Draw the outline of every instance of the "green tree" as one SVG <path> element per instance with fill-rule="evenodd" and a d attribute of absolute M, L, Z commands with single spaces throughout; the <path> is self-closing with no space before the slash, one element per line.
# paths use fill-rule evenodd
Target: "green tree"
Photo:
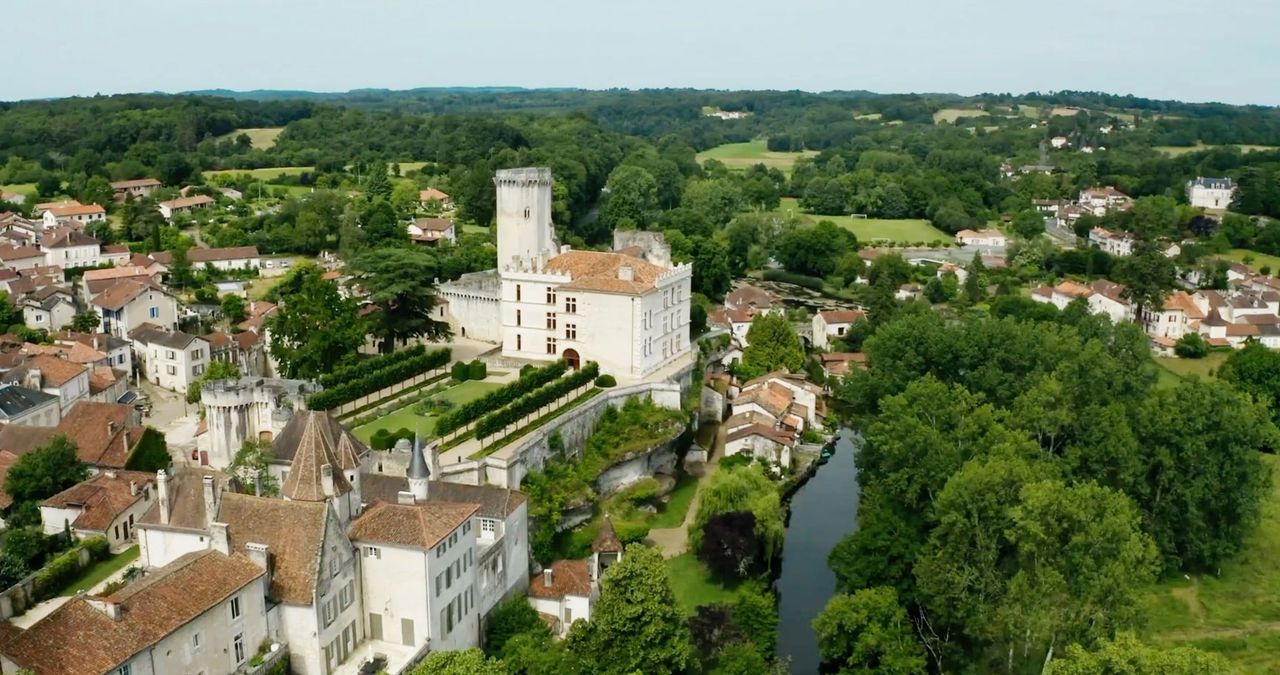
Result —
<path fill-rule="evenodd" d="M 245 300 L 241 296 L 234 294 L 225 294 L 221 300 L 221 308 L 224 316 L 231 325 L 240 324 L 247 316 L 247 310 Z"/>
<path fill-rule="evenodd" d="M 1180 646 L 1162 649 L 1145 644 L 1130 632 L 1122 632 L 1113 639 L 1101 639 L 1091 651 L 1077 644 L 1070 645 L 1062 656 L 1046 665 L 1043 675 L 1203 675 L 1232 672 L 1230 665 L 1221 655 L 1207 653 L 1191 646 Z"/>
<path fill-rule="evenodd" d="M 506 675 L 506 670 L 501 661 L 489 658 L 478 648 L 456 651 L 432 651 L 413 671 L 413 675 Z"/>
<path fill-rule="evenodd" d="M 206 385 L 213 381 L 239 378 L 241 374 L 239 367 L 235 362 L 215 360 L 210 362 L 200 378 L 190 383 L 186 395 L 187 403 L 196 403 L 200 401 L 203 390 Z"/>
<path fill-rule="evenodd" d="M 98 314 L 87 311 L 85 312 L 78 312 L 73 316 L 70 327 L 73 331 L 86 333 L 95 332 L 100 324 L 101 318 Z"/>
<path fill-rule="evenodd" d="M 776 246 L 776 257 L 788 271 L 811 276 L 826 277 L 836 270 L 837 261 L 841 255 L 857 248 L 857 241 L 853 233 L 828 220 L 823 220 L 814 226 L 792 228 L 785 232 Z"/>
<path fill-rule="evenodd" d="M 408 229 L 400 220 L 391 204 L 385 199 L 378 198 L 372 201 L 363 211 L 361 215 L 361 227 L 364 245 L 371 248 L 376 248 L 406 243 L 408 242 Z"/>
<path fill-rule="evenodd" d="M 389 179 L 386 165 L 381 162 L 374 162 L 367 166 L 368 175 L 363 184 L 365 197 L 371 202 L 379 200 L 391 200 L 393 193 L 393 188 Z"/>
<path fill-rule="evenodd" d="M 79 194 L 79 202 L 86 204 L 98 204 L 105 207 L 113 203 L 114 191 L 106 178 L 99 176 L 91 176 L 85 183 Z"/>
<path fill-rule="evenodd" d="M 398 341 L 407 341 L 421 337 L 433 341 L 447 339 L 452 335 L 448 324 L 430 317 L 435 301 L 434 279 L 436 274 L 435 262 L 429 253 L 417 248 L 388 248 L 365 251 L 352 258 L 348 266 L 354 282 L 363 292 L 366 298 L 376 309 L 367 316 L 370 333 L 381 342 L 379 349 L 381 353 L 391 353 Z"/>
<path fill-rule="evenodd" d="M 10 469 L 4 480 L 4 489 L 12 497 L 14 502 L 36 502 L 47 498 L 89 477 L 88 466 L 77 456 L 77 447 L 62 434 L 58 434 L 36 450 L 21 456 Z"/>
<path fill-rule="evenodd" d="M 716 517 L 727 513 L 750 512 L 755 516 L 755 535 L 763 546 L 766 560 L 770 560 L 780 552 L 785 528 L 779 496 L 772 482 L 759 466 L 734 466 L 717 472 L 710 480 L 700 494 L 698 510 L 689 528 L 690 550 L 697 551 L 701 549 L 705 527 Z"/>
<path fill-rule="evenodd" d="M 643 672 L 661 675 L 684 672 L 694 662 L 688 629 L 674 597 L 661 553 L 639 544 L 632 544 L 626 548 L 621 560 L 610 567 L 603 577 L 601 593 L 589 623 L 577 623 L 569 639 L 569 649 L 589 664 L 591 672 L 620 675 Z"/>
<path fill-rule="evenodd" d="M 906 611 L 899 605 L 897 594 L 892 588 L 875 587 L 833 597 L 813 623 L 823 661 L 837 667 L 840 674 L 879 673 L 902 675 L 922 674 L 926 672 L 925 650 L 916 639 Z"/>
<path fill-rule="evenodd" d="M 693 268 L 692 291 L 714 298 L 721 298 L 730 290 L 732 278 L 730 270 L 727 247 L 718 239 L 710 237 L 695 237 L 692 258 Z"/>
<path fill-rule="evenodd" d="M 1043 235 L 1045 231 L 1044 216 L 1034 209 L 1028 209 L 1019 212 L 1013 219 L 1012 224 L 1012 228 L 1015 234 L 1024 239 L 1033 239 Z"/>
<path fill-rule="evenodd" d="M 524 597 L 515 597 L 496 607 L 487 619 L 486 634 L 484 649 L 486 654 L 492 657 L 501 657 L 508 641 L 518 635 L 529 633 L 542 637 L 549 637 L 550 633 L 546 623 L 542 621 L 538 614 Z"/>
<path fill-rule="evenodd" d="M 153 473 L 159 470 L 168 468 L 172 462 L 164 435 L 148 426 L 144 430 L 141 438 L 131 452 L 126 462 L 125 469 Z"/>
<path fill-rule="evenodd" d="M 800 372 L 804 365 L 805 359 L 803 344 L 785 315 L 777 313 L 759 314 L 754 318 L 747 334 L 748 345 L 743 354 L 743 358 L 736 371 L 739 376 L 748 380 L 779 369 L 785 369 L 791 372 Z"/>
<path fill-rule="evenodd" d="M 681 206 L 703 215 L 716 229 L 730 222 L 742 209 L 744 202 L 743 193 L 732 180 L 725 178 L 695 179 L 687 183 L 681 198 Z"/>
<path fill-rule="evenodd" d="M 1274 351 L 1257 341 L 1250 341 L 1241 349 L 1233 352 L 1219 369 L 1218 376 L 1267 406 L 1271 412 L 1273 419 L 1280 419 L 1280 352 Z"/>
<path fill-rule="evenodd" d="M 180 245 L 172 251 L 172 258 L 168 268 L 169 283 L 176 288 L 186 288 L 193 280 L 194 274 L 193 269 L 188 257 L 188 246 Z"/>
<path fill-rule="evenodd" d="M 622 224 L 629 223 L 636 228 L 646 228 L 652 221 L 659 205 L 657 183 L 652 174 L 641 166 L 623 165 L 614 169 L 609 175 L 599 217 L 611 230 Z"/>
<path fill-rule="evenodd" d="M 287 280 L 286 294 L 282 294 L 280 310 L 268 317 L 266 323 L 272 335 L 270 351 L 287 378 L 315 378 L 334 369 L 340 362 L 352 358 L 365 340 L 365 331 L 358 317 L 354 300 L 342 296 L 334 283 L 322 278 L 323 271 L 313 265 L 304 265 L 296 269 L 291 280 Z"/>
<path fill-rule="evenodd" d="M 1189 359 L 1198 359 L 1207 356 L 1209 349 L 1209 345 L 1199 333 L 1186 333 L 1175 345 L 1175 352 L 1178 357 Z"/>

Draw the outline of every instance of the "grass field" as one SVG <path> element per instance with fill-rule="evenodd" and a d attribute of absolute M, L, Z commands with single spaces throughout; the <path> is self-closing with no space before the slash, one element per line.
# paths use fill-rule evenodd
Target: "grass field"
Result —
<path fill-rule="evenodd" d="M 690 552 L 666 560 L 666 567 L 677 602 L 685 615 L 690 616 L 698 606 L 733 601 L 734 590 L 724 586 L 714 579 L 704 565 Z"/>
<path fill-rule="evenodd" d="M 273 127 L 271 128 L 246 128 L 238 129 L 217 139 L 217 140 L 230 139 L 234 139 L 243 133 L 249 136 L 252 148 L 257 149 L 267 149 L 273 147 L 276 143 L 277 139 L 284 129 L 283 127 Z"/>
<path fill-rule="evenodd" d="M 933 115 L 933 120 L 935 124 L 942 122 L 953 123 L 960 119 L 971 117 L 982 117 L 990 114 L 983 110 L 965 109 L 948 108 L 937 111 Z"/>
<path fill-rule="evenodd" d="M 763 164 L 768 167 L 789 171 L 794 165 L 797 158 L 817 155 L 817 151 L 789 152 L 778 152 L 768 151 L 765 140 L 757 140 L 748 142 L 721 145 L 697 154 L 696 158 L 699 164 L 709 159 L 719 160 L 731 169 L 742 170 L 758 164 Z"/>
<path fill-rule="evenodd" d="M 1198 143 L 1194 146 L 1156 146 L 1154 149 L 1167 155 L 1174 157 L 1193 152 L 1214 148 L 1221 146 L 1201 143 Z M 1249 153 L 1247 152 L 1274 150 L 1277 146 L 1256 145 L 1242 144 L 1237 144 L 1234 146 L 1240 148 L 1242 152 Z"/>
<path fill-rule="evenodd" d="M 936 240 L 946 243 L 953 241 L 954 237 L 934 227 L 927 221 L 920 219 L 856 219 L 849 216 L 823 216 L 803 213 L 795 198 L 783 198 L 778 210 L 772 213 L 783 216 L 793 215 L 798 216 L 807 222 L 815 223 L 821 220 L 830 220 L 853 232 L 861 243 L 870 243 L 884 241 L 899 243 L 931 242 Z"/>
<path fill-rule="evenodd" d="M 414 430 L 424 438 L 433 437 L 436 415 L 420 415 L 414 412 L 413 405 L 407 405 L 370 423 L 353 429 L 357 437 L 367 444 L 374 433 L 380 429 L 394 431 L 403 428 Z M 471 401 L 501 386 L 500 384 L 483 381 L 467 381 L 448 388 L 434 398 L 449 401 L 456 405 Z"/>
<path fill-rule="evenodd" d="M 117 554 L 111 556 L 92 565 L 86 569 L 84 574 L 58 592 L 58 596 L 73 596 L 80 592 L 88 590 L 137 559 L 139 555 L 139 547 L 135 545 Z"/>
<path fill-rule="evenodd" d="M 1272 274 L 1280 274 L 1280 256 L 1274 256 L 1246 249 L 1233 249 L 1220 255 L 1221 258 L 1245 264 L 1257 270 L 1264 266 L 1270 267 Z M 1245 262 L 1245 257 L 1249 258 L 1249 262 Z"/>
<path fill-rule="evenodd" d="M 35 183 L 22 183 L 20 184 L 14 184 L 0 185 L 0 191 L 9 192 L 13 192 L 23 194 L 29 197 L 35 196 L 37 192 Z"/>
<path fill-rule="evenodd" d="M 234 175 L 247 174 L 256 179 L 266 181 L 285 175 L 298 175 L 309 172 L 314 171 L 314 166 L 301 166 L 297 167 L 273 167 L 254 169 L 211 170 L 202 172 L 206 178 L 219 175 Z"/>
<path fill-rule="evenodd" d="M 878 121 L 882 119 L 882 113 L 866 113 L 864 114 L 855 114 L 854 118 L 855 120 L 874 121 Z"/>
<path fill-rule="evenodd" d="M 1157 584 L 1147 593 L 1143 603 L 1147 624 L 1143 632 L 1147 640 L 1160 645 L 1192 644 L 1202 649 L 1223 654 L 1244 673 L 1280 673 L 1280 481 L 1275 481 L 1268 499 L 1264 502 L 1261 522 L 1245 540 L 1243 550 L 1223 565 L 1217 575 L 1180 576 Z M 1262 455 L 1264 462 L 1275 472 L 1280 469 L 1280 459 L 1272 455 Z"/>
<path fill-rule="evenodd" d="M 1077 108 L 1059 107 L 1054 107 L 1051 112 L 1051 116 L 1075 116 L 1081 111 Z"/>
<path fill-rule="evenodd" d="M 1221 366 L 1229 355 L 1229 352 L 1214 351 L 1201 359 L 1188 359 L 1165 357 L 1156 358 L 1156 362 L 1164 370 L 1178 377 L 1198 376 L 1203 379 L 1214 379 L 1217 368 Z"/>

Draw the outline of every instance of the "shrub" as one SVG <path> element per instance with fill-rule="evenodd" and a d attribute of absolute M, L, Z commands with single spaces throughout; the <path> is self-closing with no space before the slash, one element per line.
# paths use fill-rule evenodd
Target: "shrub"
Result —
<path fill-rule="evenodd" d="M 463 382 L 470 379 L 471 371 L 467 363 L 460 361 L 454 363 L 451 369 L 451 378 L 456 382 Z"/>
<path fill-rule="evenodd" d="M 426 346 L 418 344 L 405 349 L 384 354 L 368 359 L 359 360 L 351 364 L 337 368 L 331 372 L 321 375 L 318 379 L 319 383 L 327 388 L 353 380 L 359 379 L 364 376 L 390 366 L 401 360 L 419 356 L 426 353 Z"/>
<path fill-rule="evenodd" d="M 550 383 L 523 396 L 506 406 L 481 418 L 477 423 L 474 430 L 476 438 L 484 438 L 503 430 L 521 419 L 580 387 L 592 382 L 598 374 L 598 363 L 590 362 L 580 370 Z"/>
<path fill-rule="evenodd" d="M 532 364 L 527 364 L 519 369 L 519 377 L 522 378 L 533 372 L 537 368 Z"/>
<path fill-rule="evenodd" d="M 485 363 L 479 360 L 473 360 L 468 367 L 469 378 L 472 380 L 484 380 L 487 376 L 487 367 Z"/>
<path fill-rule="evenodd" d="M 567 365 L 562 359 L 546 366 L 530 371 L 514 381 L 479 398 L 459 406 L 437 419 L 435 430 L 438 435 L 444 435 L 468 424 L 515 401 L 523 396 L 560 377 L 567 370 Z"/>
<path fill-rule="evenodd" d="M 595 386 L 602 388 L 608 388 L 616 386 L 617 382 L 614 376 L 607 374 L 603 374 L 596 378 L 595 383 L 594 381 Z"/>
<path fill-rule="evenodd" d="M 382 361 L 385 365 L 358 378 L 345 381 L 332 387 L 311 395 L 307 400 L 307 407 L 313 410 L 330 410 L 341 405 L 434 369 L 442 367 L 449 362 L 452 353 L 447 347 L 429 352 L 406 350 L 394 353 L 402 356 L 393 361 Z"/>
<path fill-rule="evenodd" d="M 1197 333 L 1186 333 L 1175 345 L 1175 354 L 1181 358 L 1194 359 L 1204 358 L 1209 353 L 1209 344 Z"/>
<path fill-rule="evenodd" d="M 101 560 L 109 554 L 108 541 L 103 537 L 93 537 L 83 541 L 78 545 L 54 558 L 40 570 L 36 574 L 32 582 L 34 596 L 40 601 L 48 598 L 79 576 L 81 569 L 79 562 L 79 550 L 83 548 L 89 552 L 91 561 Z"/>

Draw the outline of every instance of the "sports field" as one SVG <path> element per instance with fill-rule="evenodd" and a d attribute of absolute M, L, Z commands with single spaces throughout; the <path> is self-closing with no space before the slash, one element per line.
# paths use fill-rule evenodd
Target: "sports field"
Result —
<path fill-rule="evenodd" d="M 907 244 L 920 243 L 929 244 L 935 241 L 949 243 L 953 241 L 954 237 L 932 226 L 928 221 L 921 219 L 897 219 L 853 218 L 847 215 L 838 216 L 815 215 L 802 212 L 795 198 L 784 198 L 778 210 L 772 213 L 782 216 L 797 216 L 806 222 L 815 223 L 821 220 L 829 220 L 853 232 L 861 243 L 870 244 L 878 242 Z"/>
<path fill-rule="evenodd" d="M 731 169 L 740 170 L 759 164 L 789 172 L 798 158 L 819 154 L 815 151 L 791 152 L 776 152 L 767 150 L 766 141 L 762 139 L 743 143 L 737 143 L 721 145 L 697 154 L 696 158 L 699 164 L 709 159 L 719 160 Z"/>

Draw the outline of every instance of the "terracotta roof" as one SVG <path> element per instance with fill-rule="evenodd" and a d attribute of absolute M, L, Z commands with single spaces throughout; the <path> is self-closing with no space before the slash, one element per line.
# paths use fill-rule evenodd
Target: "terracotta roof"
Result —
<path fill-rule="evenodd" d="M 172 210 L 192 207 L 214 203 L 214 199 L 206 195 L 198 195 L 191 197 L 183 197 L 171 200 L 160 202 L 159 206 L 163 206 Z"/>
<path fill-rule="evenodd" d="M 1231 323 L 1226 326 L 1226 333 L 1227 337 L 1246 337 L 1255 336 L 1260 335 L 1259 326 L 1251 324 Z"/>
<path fill-rule="evenodd" d="M 568 273 L 572 280 L 560 287 L 567 290 L 580 290 L 641 295 L 653 289 L 660 275 L 668 270 L 653 264 L 624 255 L 611 252 L 583 251 L 569 251 L 551 258 L 547 263 L 547 269 L 552 272 Z M 631 268 L 631 280 L 619 279 L 624 268 Z"/>
<path fill-rule="evenodd" d="M 444 218 L 420 218 L 413 221 L 414 225 L 425 231 L 445 232 L 455 226 L 452 220 Z"/>
<path fill-rule="evenodd" d="M 65 199 L 60 201 L 52 202 L 37 203 L 35 209 L 37 213 L 55 208 L 60 208 L 72 206 L 80 206 L 81 203 L 73 199 Z"/>
<path fill-rule="evenodd" d="M 1162 347 L 1171 348 L 1176 345 L 1176 341 L 1170 337 L 1164 336 L 1156 336 L 1151 339 L 1154 343 Z"/>
<path fill-rule="evenodd" d="M 77 205 L 54 206 L 47 209 L 56 217 L 70 217 L 84 215 L 105 214 L 105 209 L 101 206 L 97 204 L 82 205 L 76 204 Z"/>
<path fill-rule="evenodd" d="M 1127 304 L 1128 300 L 1123 297 L 1126 289 L 1124 285 L 1116 283 L 1103 279 L 1099 279 L 1090 283 L 1089 287 L 1092 292 L 1117 302 Z"/>
<path fill-rule="evenodd" d="M 368 453 L 368 448 L 338 421 L 325 412 L 311 411 L 299 411 L 293 415 L 273 440 L 273 457 L 278 460 L 292 462 L 296 456 L 307 424 L 314 416 L 328 423 L 328 439 L 341 439 L 345 437 L 354 448 L 357 455 L 362 457 Z M 334 445 L 334 455 L 337 456 L 338 448 Z M 344 466 L 340 468 L 352 468 Z"/>
<path fill-rule="evenodd" d="M 479 507 L 474 504 L 462 504 L 432 501 L 416 504 L 395 504 L 379 501 L 368 507 L 350 527 L 350 538 L 354 541 L 378 543 L 425 549 L 431 549 L 475 514 Z"/>
<path fill-rule="evenodd" d="M 38 248 L 33 246 L 20 246 L 0 245 L 0 260 L 21 260 L 33 258 L 43 258 L 45 254 Z"/>
<path fill-rule="evenodd" d="M 758 309 L 769 309 L 778 301 L 778 297 L 769 291 L 747 284 L 743 284 L 728 294 L 725 299 L 725 306 L 732 308 L 754 307 Z"/>
<path fill-rule="evenodd" d="M 1054 292 L 1062 295 L 1066 295 L 1074 298 L 1087 297 L 1093 292 L 1091 288 L 1068 279 L 1061 282 L 1054 287 Z"/>
<path fill-rule="evenodd" d="M 429 201 L 434 200 L 441 201 L 445 201 L 449 199 L 449 195 L 435 188 L 427 188 L 419 192 L 419 201 Z"/>
<path fill-rule="evenodd" d="M 606 515 L 603 520 L 600 530 L 592 545 L 592 551 L 598 553 L 621 553 L 623 550 L 623 546 L 609 517 Z"/>
<path fill-rule="evenodd" d="M 129 405 L 81 400 L 76 402 L 57 427 L 58 432 L 64 435 L 77 446 L 77 455 L 82 461 L 95 466 L 123 468 L 129 452 L 140 438 L 143 429 L 135 425 L 135 410 Z"/>
<path fill-rule="evenodd" d="M 832 375 L 844 375 L 853 367 L 866 369 L 867 354 L 860 352 L 833 352 L 820 354 L 820 359 L 824 368 Z"/>
<path fill-rule="evenodd" d="M 191 248 L 187 250 L 187 258 L 191 265 L 217 261 L 256 258 L 260 257 L 258 249 L 254 246 L 244 246 L 240 247 L 212 248 Z M 153 260 L 163 265 L 168 265 L 172 263 L 173 253 L 169 251 L 159 251 L 151 254 Z"/>
<path fill-rule="evenodd" d="M 170 519 L 167 525 L 161 523 L 158 503 L 154 503 L 139 520 L 139 524 L 180 529 L 206 531 L 209 525 L 205 503 L 203 481 L 206 476 L 213 477 L 216 491 L 226 484 L 227 476 L 207 467 L 184 467 L 178 466 L 171 475 L 169 482 L 170 508 Z"/>
<path fill-rule="evenodd" d="M 784 430 L 760 424 L 753 424 L 738 429 L 726 435 L 726 443 L 752 436 L 762 436 L 782 445 L 791 445 L 795 443 L 796 437 L 794 433 Z"/>
<path fill-rule="evenodd" d="M 100 366 L 92 369 L 90 373 L 90 393 L 95 395 L 109 389 L 114 386 L 122 379 L 127 378 L 127 373 L 124 371 L 105 366 Z"/>
<path fill-rule="evenodd" d="M 267 498 L 228 492 L 222 494 L 217 520 L 228 525 L 229 538 L 233 551 L 244 553 L 249 542 L 268 545 L 271 560 L 272 576 L 268 596 L 275 600 L 296 605 L 309 605 L 314 602 L 327 520 L 328 505 L 323 502 L 306 502 Z"/>
<path fill-rule="evenodd" d="M 159 180 L 152 178 L 137 179 L 118 181 L 110 183 L 111 187 L 115 190 L 123 190 L 135 187 L 161 186 L 162 184 Z"/>
<path fill-rule="evenodd" d="M 113 267 L 102 269 L 91 269 L 84 272 L 83 278 L 86 282 L 93 281 L 99 281 L 133 277 L 141 277 L 148 278 L 153 275 L 146 267 L 134 265 L 125 265 L 123 266 Z"/>
<path fill-rule="evenodd" d="M 345 494 L 352 489 L 342 471 L 336 453 L 329 416 L 326 412 L 308 411 L 298 411 L 291 423 L 301 418 L 303 426 L 292 458 L 289 472 L 281 488 L 281 495 L 292 500 L 323 502 L 330 496 L 325 490 L 324 484 L 325 466 L 330 468 L 333 494 Z"/>
<path fill-rule="evenodd" d="M 830 310 L 820 311 L 819 314 L 827 324 L 848 323 L 852 323 L 866 317 L 865 312 L 855 309 L 848 310 Z"/>
<path fill-rule="evenodd" d="M 537 598 L 558 599 L 567 596 L 589 597 L 593 594 L 588 560 L 557 560 L 548 567 L 551 571 L 551 586 L 546 585 L 544 574 L 531 578 L 528 591 L 529 595 Z"/>
<path fill-rule="evenodd" d="M 61 358 L 77 364 L 91 364 L 108 359 L 106 354 L 79 342 L 73 342 L 69 345 L 56 343 L 51 345 L 26 343 L 21 350 L 28 354 L 42 354 Z"/>
<path fill-rule="evenodd" d="M 1201 319 L 1205 318 L 1204 314 L 1196 304 L 1189 294 L 1184 291 L 1176 291 L 1165 298 L 1162 307 L 1162 311 L 1181 311 L 1185 313 L 1188 318 Z"/>
<path fill-rule="evenodd" d="M 85 372 L 86 368 L 82 365 L 60 358 L 46 354 L 37 354 L 26 359 L 19 367 L 9 371 L 7 378 L 11 381 L 16 380 L 20 382 L 29 371 L 37 368 L 40 372 L 43 386 L 60 387 Z"/>
<path fill-rule="evenodd" d="M 487 518 L 505 519 L 527 501 L 526 495 L 522 492 L 492 485 L 477 486 L 451 482 L 430 481 L 428 488 L 428 502 L 434 501 L 461 504 L 476 504 L 479 508 L 477 515 Z M 407 477 L 364 473 L 360 479 L 362 496 L 366 502 L 380 501 L 390 503 L 396 503 L 399 492 L 408 491 Z"/>
<path fill-rule="evenodd" d="M 114 620 L 90 602 L 101 602 L 91 597 L 73 598 L 0 648 L 6 656 L 20 667 L 30 669 L 41 675 L 98 675 L 111 671 L 189 622 L 226 601 L 231 596 L 262 576 L 264 571 L 242 555 L 226 556 L 211 550 L 186 555 L 130 584 L 106 600 L 119 606 L 120 618 Z"/>
<path fill-rule="evenodd" d="M 43 501 L 41 506 L 65 509 L 80 509 L 80 515 L 70 524 L 78 530 L 104 532 L 119 515 L 140 501 L 150 497 L 149 489 L 154 482 L 155 474 L 133 471 L 103 471 Z"/>
<path fill-rule="evenodd" d="M 125 279 L 117 282 L 93 298 L 92 303 L 97 306 L 112 310 L 119 310 L 145 292 L 152 291 L 169 296 L 169 292 L 152 283 L 139 281 L 135 279 Z"/>
<path fill-rule="evenodd" d="M 734 407 L 744 405 L 755 404 L 776 417 L 785 413 L 792 403 L 793 397 L 785 389 L 780 391 L 772 387 L 761 387 L 740 393 L 732 402 Z"/>
<path fill-rule="evenodd" d="M 986 228 L 981 230 L 964 229 L 956 233 L 956 238 L 965 237 L 980 237 L 984 238 L 993 237 L 1005 238 L 1007 236 L 998 229 L 990 228 Z"/>

